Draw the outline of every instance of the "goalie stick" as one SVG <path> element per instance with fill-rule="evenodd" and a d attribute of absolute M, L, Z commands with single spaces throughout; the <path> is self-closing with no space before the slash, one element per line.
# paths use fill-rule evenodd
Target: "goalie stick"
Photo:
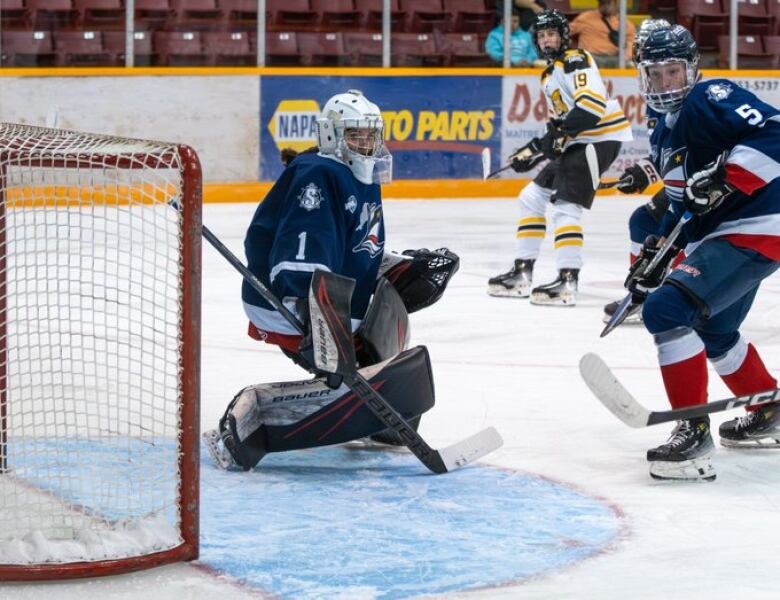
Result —
<path fill-rule="evenodd" d="M 640 404 L 617 379 L 601 357 L 593 353 L 588 353 L 581 358 L 579 365 L 581 376 L 592 392 L 603 405 L 619 419 L 627 425 L 634 428 L 641 428 L 672 421 L 684 420 L 741 407 L 757 406 L 780 401 L 780 388 L 750 395 L 728 398 L 692 407 L 660 411 L 650 411 Z"/>
<path fill-rule="evenodd" d="M 467 438 L 440 450 L 434 450 L 425 441 L 357 371 L 354 358 L 348 308 L 354 281 L 328 272 L 316 271 L 312 280 L 312 296 L 315 300 L 323 319 L 316 323 L 313 315 L 312 329 L 317 328 L 321 343 L 341 341 L 335 361 L 331 352 L 319 366 L 326 366 L 344 378 L 344 382 L 376 416 L 385 425 L 396 432 L 404 441 L 407 447 L 432 473 L 443 474 L 464 466 L 479 459 L 502 446 L 503 440 L 495 428 L 489 427 Z M 245 279 L 253 288 L 287 320 L 302 336 L 305 332 L 303 325 L 255 275 L 204 225 L 202 229 L 202 235 Z M 318 343 L 315 347 L 315 361 L 322 346 Z M 349 287 L 349 295 L 345 296 L 345 287 Z M 344 299 L 348 304 L 344 315 Z M 341 281 L 347 279 L 348 285 Z"/>

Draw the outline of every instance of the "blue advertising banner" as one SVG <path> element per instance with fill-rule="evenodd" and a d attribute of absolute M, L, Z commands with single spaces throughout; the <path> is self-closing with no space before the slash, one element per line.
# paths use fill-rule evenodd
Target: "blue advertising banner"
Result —
<path fill-rule="evenodd" d="M 393 179 L 482 179 L 480 155 L 482 148 L 489 147 L 494 155 L 499 154 L 501 138 L 501 77 L 296 77 L 261 77 L 261 144 L 260 163 L 261 181 L 274 181 L 283 169 L 279 156 L 280 149 L 287 147 L 300 151 L 315 145 L 316 122 L 321 106 L 333 95 L 352 89 L 359 89 L 381 109 L 385 123 L 385 137 L 388 148 L 393 153 Z"/>

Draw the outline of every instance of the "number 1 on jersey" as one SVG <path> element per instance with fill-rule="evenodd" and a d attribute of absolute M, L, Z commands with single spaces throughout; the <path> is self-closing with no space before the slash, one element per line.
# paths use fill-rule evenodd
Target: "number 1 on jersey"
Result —
<path fill-rule="evenodd" d="M 298 251 L 295 257 L 296 260 L 305 260 L 305 248 L 306 242 L 307 232 L 304 231 L 299 234 L 299 242 Z"/>

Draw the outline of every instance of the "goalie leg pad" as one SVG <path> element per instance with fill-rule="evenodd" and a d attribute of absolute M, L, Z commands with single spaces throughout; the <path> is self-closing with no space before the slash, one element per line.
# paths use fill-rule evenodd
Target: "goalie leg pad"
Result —
<path fill-rule="evenodd" d="M 403 301 L 393 285 L 385 277 L 380 277 L 368 309 L 359 329 L 354 333 L 357 339 L 356 350 L 358 357 L 358 363 L 362 366 L 374 364 L 389 359 L 408 348 L 410 335 L 408 314 Z"/>
<path fill-rule="evenodd" d="M 222 439 L 237 463 L 246 470 L 252 468 L 267 453 L 339 444 L 373 435 L 387 429 L 352 391 L 343 385 L 336 389 L 330 389 L 322 378 L 312 380 L 281 383 L 261 384 L 245 388 L 234 400 L 220 423 Z M 432 408 L 435 401 L 431 367 L 427 349 L 421 346 L 405 351 L 392 359 L 360 370 L 361 375 L 407 420 L 412 420 Z"/>

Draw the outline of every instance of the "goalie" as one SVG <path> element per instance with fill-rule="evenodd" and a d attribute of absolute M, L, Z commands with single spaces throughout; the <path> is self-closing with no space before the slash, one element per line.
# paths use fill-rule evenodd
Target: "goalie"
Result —
<path fill-rule="evenodd" d="M 330 271 L 356 280 L 351 300 L 351 320 L 358 368 L 371 385 L 382 386 L 382 395 L 416 429 L 421 414 L 433 407 L 434 397 L 429 359 L 424 346 L 409 350 L 408 314 L 433 304 L 441 297 L 451 276 L 458 270 L 459 258 L 448 250 L 406 250 L 402 255 L 386 252 L 380 184 L 391 180 L 392 158 L 383 143 L 383 121 L 379 108 L 358 91 L 352 90 L 328 99 L 317 122 L 318 146 L 298 155 L 290 149 L 281 152 L 286 168 L 256 211 L 247 232 L 244 244 L 250 271 L 308 328 L 310 320 L 307 300 L 311 278 L 316 270 Z M 317 376 L 314 380 L 254 385 L 240 391 L 229 404 L 216 429 L 203 434 L 210 452 L 220 467 L 251 469 L 266 453 L 341 443 L 370 436 L 381 443 L 401 444 L 397 434 L 382 424 L 338 379 L 318 372 L 314 364 L 310 338 L 301 335 L 245 280 L 241 295 L 249 322 L 249 335 L 254 339 L 279 346 L 290 359 Z"/>

